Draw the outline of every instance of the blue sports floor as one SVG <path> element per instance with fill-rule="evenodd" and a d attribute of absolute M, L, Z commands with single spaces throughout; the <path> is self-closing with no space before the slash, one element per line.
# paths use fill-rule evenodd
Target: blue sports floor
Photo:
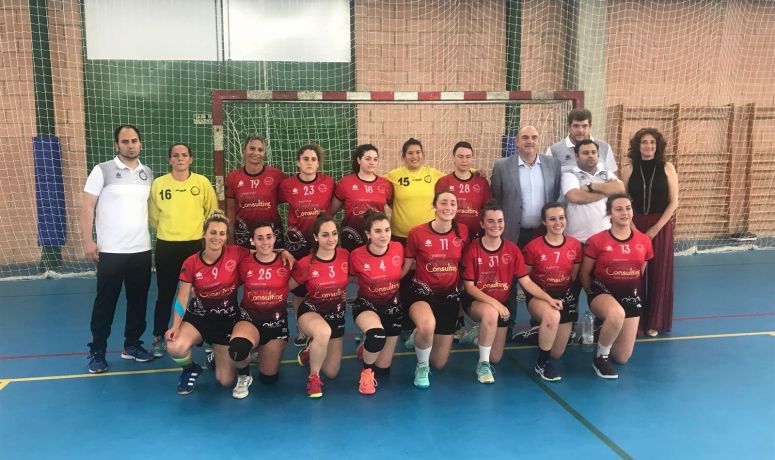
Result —
<path fill-rule="evenodd" d="M 355 343 L 348 333 L 342 370 L 337 380 L 324 380 L 325 396 L 317 401 L 305 398 L 305 371 L 293 362 L 297 348 L 289 344 L 279 383 L 268 387 L 255 382 L 247 399 L 237 400 L 206 371 L 191 396 L 178 396 L 175 391 L 179 370 L 168 357 L 143 364 L 120 360 L 124 312 L 120 307 L 110 340 L 109 373 L 93 376 L 86 372 L 86 350 L 95 279 L 0 282 L 0 459 L 170 458 L 498 458 L 775 459 L 775 251 L 754 251 L 741 253 L 676 257 L 676 301 L 674 330 L 670 336 L 639 340 L 630 364 L 619 367 L 620 379 L 609 382 L 597 377 L 591 367 L 591 354 L 571 346 L 558 365 L 564 380 L 556 383 L 541 382 L 533 372 L 535 347 L 511 347 L 497 369 L 495 385 L 478 385 L 474 372 L 477 355 L 474 348 L 459 348 L 445 370 L 432 373 L 429 391 L 412 387 L 414 353 L 401 353 L 395 358 L 391 376 L 380 379 L 377 395 L 366 397 L 356 392 L 360 364 L 353 357 Z M 527 313 L 521 305 L 517 322 L 527 323 Z M 149 301 L 149 322 L 155 294 L 152 290 Z"/>

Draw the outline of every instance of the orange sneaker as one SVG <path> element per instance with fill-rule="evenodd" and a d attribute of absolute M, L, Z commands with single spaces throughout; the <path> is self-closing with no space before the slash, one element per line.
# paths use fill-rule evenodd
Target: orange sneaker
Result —
<path fill-rule="evenodd" d="M 308 376 L 307 382 L 307 396 L 311 398 L 318 398 L 322 397 L 323 393 L 322 387 L 323 387 L 322 381 L 317 373 L 313 373 Z"/>
<path fill-rule="evenodd" d="M 373 370 L 369 368 L 364 368 L 360 374 L 359 387 L 359 393 L 366 395 L 373 395 L 376 391 L 377 382 L 375 378 Z"/>

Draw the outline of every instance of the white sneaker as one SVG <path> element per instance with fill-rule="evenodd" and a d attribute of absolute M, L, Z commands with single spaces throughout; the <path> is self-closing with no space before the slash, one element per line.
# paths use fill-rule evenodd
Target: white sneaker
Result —
<path fill-rule="evenodd" d="M 414 340 L 415 335 L 415 331 L 413 330 L 409 337 L 408 337 L 404 343 L 405 348 L 408 350 L 413 350 L 415 349 Z"/>
<path fill-rule="evenodd" d="M 253 381 L 252 376 L 246 375 L 238 375 L 238 379 L 232 393 L 233 398 L 240 399 L 246 398 L 249 394 L 249 388 Z"/>

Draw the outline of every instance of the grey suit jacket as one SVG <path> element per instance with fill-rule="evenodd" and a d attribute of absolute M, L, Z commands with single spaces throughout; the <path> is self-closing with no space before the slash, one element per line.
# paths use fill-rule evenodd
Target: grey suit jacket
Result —
<path fill-rule="evenodd" d="M 503 236 L 507 239 L 517 244 L 519 237 L 522 210 L 521 191 L 518 167 L 518 154 L 497 160 L 494 165 L 491 178 L 491 184 L 493 196 L 500 203 L 504 210 L 505 228 Z M 540 155 L 540 165 L 543 174 L 545 187 L 545 202 L 558 201 L 560 194 L 561 165 L 559 161 L 551 156 L 545 155 Z"/>

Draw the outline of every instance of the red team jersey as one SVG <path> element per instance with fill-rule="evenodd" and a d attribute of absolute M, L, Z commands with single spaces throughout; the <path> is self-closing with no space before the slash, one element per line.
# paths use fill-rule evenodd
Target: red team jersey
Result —
<path fill-rule="evenodd" d="M 435 189 L 436 193 L 444 190 L 448 190 L 454 193 L 457 198 L 458 211 L 455 220 L 468 226 L 469 232 L 471 237 L 477 236 L 483 234 L 480 223 L 480 211 L 484 204 L 492 198 L 491 188 L 486 178 L 474 172 L 468 180 L 459 179 L 454 172 L 441 178 L 437 183 Z"/>
<path fill-rule="evenodd" d="M 346 297 L 346 290 L 348 279 L 348 268 L 349 254 L 345 249 L 337 248 L 335 257 L 328 261 L 320 260 L 313 254 L 304 257 L 295 264 L 291 275 L 298 283 L 306 286 L 307 292 L 305 301 L 315 306 L 319 314 L 337 312 L 344 309 Z"/>
<path fill-rule="evenodd" d="M 385 205 L 392 201 L 393 190 L 392 185 L 388 180 L 382 177 L 376 177 L 375 181 L 368 182 L 360 178 L 354 173 L 342 177 L 336 185 L 335 196 L 343 203 L 344 215 L 342 222 L 342 245 L 347 249 L 353 249 L 362 245 L 367 241 L 364 226 L 365 221 L 364 214 L 369 210 L 384 212 Z"/>
<path fill-rule="evenodd" d="M 372 254 L 367 245 L 356 248 L 350 255 L 349 274 L 357 277 L 358 290 L 357 296 L 366 300 L 375 305 L 387 305 L 398 293 L 401 271 L 404 259 L 404 248 L 399 242 L 391 241 L 388 246 L 386 253 L 380 256 Z"/>
<path fill-rule="evenodd" d="M 237 206 L 235 228 L 237 243 L 244 246 L 248 243 L 256 222 L 263 221 L 268 221 L 280 228 L 281 223 L 280 216 L 277 209 L 279 201 L 279 190 L 281 183 L 286 177 L 283 171 L 265 164 L 262 171 L 254 175 L 248 174 L 244 167 L 232 171 L 227 177 L 225 183 L 225 192 L 226 198 L 235 199 Z"/>
<path fill-rule="evenodd" d="M 309 248 L 314 240 L 311 229 L 314 222 L 318 215 L 328 213 L 335 188 L 335 181 L 329 176 L 318 173 L 312 181 L 306 182 L 300 179 L 298 174 L 288 177 L 280 184 L 279 201 L 288 203 L 288 226 L 286 232 L 286 246 L 289 251 L 294 252 L 304 248 Z"/>
<path fill-rule="evenodd" d="M 433 293 L 448 293 L 456 290 L 459 282 L 459 265 L 465 244 L 468 239 L 468 228 L 463 224 L 457 224 L 459 237 L 454 230 L 441 234 L 433 230 L 430 221 L 414 227 L 410 232 L 407 241 L 405 257 L 416 259 L 416 270 L 413 281 Z"/>
<path fill-rule="evenodd" d="M 253 254 L 243 259 L 239 266 L 239 274 L 244 286 L 244 290 L 241 305 L 245 310 L 256 312 L 279 312 L 284 313 L 287 307 L 286 302 L 289 290 L 288 285 L 291 274 L 290 269 L 284 265 L 283 258 L 276 254 L 275 261 L 265 263 L 257 260 Z"/>
<path fill-rule="evenodd" d="M 573 237 L 565 236 L 564 242 L 558 246 L 552 246 L 542 237 L 535 238 L 526 245 L 523 251 L 525 264 L 532 267 L 530 274 L 532 280 L 554 298 L 562 299 L 572 284 L 572 273 L 575 264 L 580 264 L 583 256 L 581 243 Z"/>
<path fill-rule="evenodd" d="M 593 278 L 603 284 L 617 299 L 637 294 L 643 274 L 642 269 L 645 262 L 653 258 L 653 251 L 650 237 L 634 229 L 631 236 L 626 240 L 617 240 L 608 229 L 589 237 L 584 251 L 585 255 L 595 259 Z"/>
<path fill-rule="evenodd" d="M 178 280 L 192 284 L 195 297 L 188 308 L 191 313 L 201 316 L 208 312 L 220 314 L 229 314 L 237 304 L 237 290 L 240 284 L 238 266 L 241 261 L 250 254 L 249 250 L 235 245 L 228 245 L 223 248 L 222 256 L 210 266 L 202 260 L 201 253 L 193 254 L 184 261 Z"/>
<path fill-rule="evenodd" d="M 498 249 L 491 251 L 483 247 L 480 239 L 470 243 L 464 252 L 462 262 L 463 267 L 462 279 L 469 281 L 473 281 L 480 290 L 502 303 L 507 301 L 514 278 L 518 279 L 528 275 L 521 252 L 516 244 L 504 239 L 501 240 L 501 245 Z"/>

